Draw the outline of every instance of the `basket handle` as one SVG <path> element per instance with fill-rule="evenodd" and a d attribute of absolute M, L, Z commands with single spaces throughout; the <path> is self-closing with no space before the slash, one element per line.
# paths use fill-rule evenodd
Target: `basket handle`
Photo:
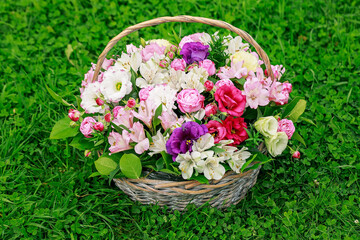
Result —
<path fill-rule="evenodd" d="M 185 15 L 180 16 L 168 17 L 161 17 L 146 21 L 129 27 L 124 30 L 119 34 L 109 41 L 109 42 L 103 51 L 100 55 L 97 62 L 95 71 L 93 76 L 92 83 L 97 78 L 101 67 L 107 54 L 120 39 L 130 34 L 131 33 L 146 27 L 159 25 L 160 24 L 170 22 L 178 22 L 201 23 L 222 28 L 227 29 L 237 34 L 246 41 L 253 46 L 260 57 L 264 62 L 268 73 L 269 73 L 272 80 L 274 83 L 276 80 L 273 74 L 268 56 L 265 52 L 253 38 L 246 32 L 230 24 L 223 21 L 206 18 L 200 17 L 196 17 Z"/>

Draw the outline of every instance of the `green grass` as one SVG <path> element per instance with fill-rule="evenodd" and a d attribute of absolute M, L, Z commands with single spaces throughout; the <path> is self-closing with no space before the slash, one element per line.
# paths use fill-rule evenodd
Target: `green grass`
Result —
<path fill-rule="evenodd" d="M 360 2 L 347 0 L 331 1 L 306 0 L 300 1 L 205 1 L 122 1 L 118 3 L 95 0 L 90 1 L 60 0 L 44 1 L 16 0 L 0 2 L 0 74 L 0 145 L 0 239 L 9 239 L 232 239 L 360 239 L 360 205 L 360 149 L 360 33 Z M 316 127 L 304 121 L 296 125 L 307 144 L 307 148 L 301 147 L 302 156 L 300 160 L 283 157 L 262 168 L 256 185 L 241 203 L 222 212 L 205 206 L 200 208 L 190 207 L 186 213 L 170 212 L 157 206 L 144 206 L 133 202 L 113 185 L 109 186 L 105 178 L 87 178 L 93 171 L 92 159 L 68 146 L 68 142 L 49 140 L 50 131 L 55 121 L 62 118 L 67 108 L 52 100 L 45 88 L 44 83 L 72 103 L 83 76 L 111 38 L 130 25 L 160 16 L 187 14 L 224 20 L 250 33 L 266 51 L 274 64 L 284 64 L 287 70 L 285 77 L 293 84 L 293 96 L 304 96 L 308 103 L 305 116 L 315 122 Z M 167 38 L 169 29 L 182 30 L 183 35 L 200 31 L 214 32 L 219 29 L 199 24 L 178 24 L 172 23 L 149 28 L 132 34 L 116 46 L 121 47 L 130 42 L 139 42 L 139 38 Z M 68 59 L 65 52 L 69 48 L 73 49 Z"/>

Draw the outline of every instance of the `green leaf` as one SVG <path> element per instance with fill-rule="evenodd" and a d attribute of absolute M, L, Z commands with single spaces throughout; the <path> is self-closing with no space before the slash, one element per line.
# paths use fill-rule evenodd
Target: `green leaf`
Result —
<path fill-rule="evenodd" d="M 44 83 L 45 87 L 49 93 L 52 98 L 60 103 L 61 103 L 66 106 L 74 106 L 63 99 L 63 98 L 56 93 L 45 84 Z"/>
<path fill-rule="evenodd" d="M 286 106 L 283 113 L 281 118 L 286 118 L 295 107 L 299 100 L 304 99 L 300 97 L 295 97 L 290 103 L 286 104 Z"/>
<path fill-rule="evenodd" d="M 175 175 L 178 175 L 176 176 L 180 175 L 179 172 L 176 172 L 169 169 L 163 168 L 165 169 L 162 169 L 159 171 L 163 172 Z"/>
<path fill-rule="evenodd" d="M 118 133 L 122 134 L 123 129 L 121 128 L 117 125 L 112 122 L 110 122 L 110 124 L 113 128 L 114 126 L 114 128 Z"/>
<path fill-rule="evenodd" d="M 157 171 L 161 171 L 159 170 L 163 169 L 164 165 L 164 160 L 165 159 L 161 158 L 157 160 L 156 163 L 156 167 Z"/>
<path fill-rule="evenodd" d="M 209 150 L 215 151 L 213 152 L 215 153 L 221 153 L 227 151 L 225 149 L 219 148 L 215 146 L 211 147 Z"/>
<path fill-rule="evenodd" d="M 169 153 L 168 155 L 165 151 L 162 151 L 161 154 L 163 158 L 167 169 L 170 169 L 170 164 L 173 162 L 172 157 Z"/>
<path fill-rule="evenodd" d="M 306 106 L 306 101 L 302 99 L 300 99 L 297 103 L 296 105 L 290 113 L 289 112 L 288 118 L 294 122 L 296 122 L 301 115 L 302 115 L 305 110 Z"/>
<path fill-rule="evenodd" d="M 95 172 L 91 174 L 88 178 L 96 177 L 97 176 L 102 175 L 98 172 Z"/>
<path fill-rule="evenodd" d="M 202 184 L 209 184 L 209 180 L 203 175 L 199 175 L 197 176 L 193 176 L 188 180 L 195 180 Z"/>
<path fill-rule="evenodd" d="M 119 126 L 119 127 L 129 132 L 130 134 L 131 132 L 131 130 L 124 125 L 121 124 L 117 126 Z"/>
<path fill-rule="evenodd" d="M 252 158 L 250 160 L 246 161 L 246 162 L 241 168 L 241 172 L 243 172 L 250 163 L 253 162 L 257 155 L 258 154 L 254 154 Z"/>
<path fill-rule="evenodd" d="M 89 150 L 93 148 L 94 147 L 94 143 L 89 141 L 80 133 L 75 136 L 69 145 L 80 150 Z"/>
<path fill-rule="evenodd" d="M 294 139 L 298 141 L 304 145 L 306 148 L 306 144 L 304 140 L 298 132 L 294 132 L 293 136 L 292 134 L 292 139 Z"/>
<path fill-rule="evenodd" d="M 125 154 L 121 157 L 120 162 L 120 168 L 123 174 L 128 178 L 132 179 L 136 179 L 140 177 L 142 171 L 142 167 L 141 162 L 139 157 L 138 157 L 134 154 Z"/>
<path fill-rule="evenodd" d="M 101 156 L 99 159 L 94 162 L 96 168 L 98 172 L 102 175 L 108 175 L 118 167 L 118 164 L 109 156 Z"/>
<path fill-rule="evenodd" d="M 71 119 L 70 119 L 67 117 L 65 117 L 57 122 L 54 126 L 50 134 L 50 139 L 64 139 L 69 137 L 73 137 L 78 134 L 79 130 L 79 127 L 72 128 L 70 125 Z"/>
<path fill-rule="evenodd" d="M 110 185 L 112 180 L 114 177 L 119 171 L 120 169 L 118 164 L 116 168 L 116 169 L 113 170 L 109 175 L 109 185 Z"/>
<path fill-rule="evenodd" d="M 159 123 L 160 125 L 161 121 L 158 117 L 161 115 L 162 111 L 162 104 L 160 104 L 157 108 L 155 112 L 155 114 L 153 119 L 153 123 L 154 129 Z"/>
<path fill-rule="evenodd" d="M 309 123 L 315 126 L 316 127 L 318 126 L 310 119 L 303 117 L 298 118 L 302 121 L 308 122 Z"/>

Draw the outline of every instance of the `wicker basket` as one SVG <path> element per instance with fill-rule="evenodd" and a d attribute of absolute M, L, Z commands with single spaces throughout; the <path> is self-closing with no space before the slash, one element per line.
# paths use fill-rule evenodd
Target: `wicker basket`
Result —
<path fill-rule="evenodd" d="M 177 178 L 172 175 L 161 172 L 148 173 L 145 178 L 135 179 L 114 179 L 115 184 L 133 200 L 141 202 L 143 204 L 157 204 L 162 206 L 166 205 L 172 209 L 184 210 L 189 203 L 193 203 L 198 207 L 208 202 L 213 207 L 220 209 L 240 202 L 245 196 L 248 191 L 256 182 L 260 170 L 260 166 L 256 169 L 250 170 L 240 174 L 237 174 L 232 171 L 227 172 L 222 179 L 210 181 L 210 184 L 202 184 L 196 181 L 184 181 L 181 177 Z M 264 62 L 272 80 L 275 81 L 268 56 L 252 37 L 248 33 L 222 21 L 199 17 L 185 16 L 178 16 L 174 17 L 163 17 L 143 22 L 127 28 L 109 42 L 99 57 L 93 78 L 93 82 L 97 78 L 102 64 L 107 54 L 118 41 L 122 38 L 133 32 L 146 27 L 153 26 L 168 22 L 196 22 L 227 29 L 237 34 L 245 40 L 255 48 L 260 57 Z M 258 150 L 264 151 L 262 144 Z"/>

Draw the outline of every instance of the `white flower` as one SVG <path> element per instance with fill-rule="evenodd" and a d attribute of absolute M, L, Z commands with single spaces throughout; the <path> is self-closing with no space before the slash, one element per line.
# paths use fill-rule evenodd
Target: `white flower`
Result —
<path fill-rule="evenodd" d="M 198 152 L 194 152 L 194 151 L 191 153 L 187 152 L 184 154 L 179 154 L 176 158 L 176 162 L 178 162 L 180 163 L 179 168 L 182 172 L 182 176 L 184 179 L 188 179 L 192 176 L 194 168 L 196 168 L 196 164 L 200 161 L 201 157 L 201 154 Z"/>
<path fill-rule="evenodd" d="M 227 160 L 231 159 L 234 153 L 237 149 L 236 147 L 232 146 L 220 146 L 222 147 L 218 147 L 226 151 L 218 153 L 217 152 L 217 156 L 220 162 L 223 162 Z"/>
<path fill-rule="evenodd" d="M 186 75 L 184 79 L 184 81 L 181 85 L 182 88 L 185 89 L 197 89 L 199 92 L 200 93 L 204 91 L 205 89 L 204 84 L 208 77 L 208 72 L 203 68 L 193 67 Z"/>
<path fill-rule="evenodd" d="M 203 152 L 208 149 L 214 146 L 214 138 L 210 133 L 206 133 L 206 134 L 202 136 L 193 143 L 192 150 L 194 151 Z"/>
<path fill-rule="evenodd" d="M 142 59 L 141 55 L 139 51 L 135 51 L 137 52 L 132 52 L 131 55 L 124 53 L 122 53 L 121 57 L 117 59 L 114 65 L 114 69 L 119 70 L 131 71 L 130 70 L 131 67 L 135 72 L 137 72 L 142 61 Z"/>
<path fill-rule="evenodd" d="M 167 152 L 166 151 L 166 141 L 168 140 L 169 136 L 169 134 L 168 134 L 165 136 L 158 130 L 157 134 L 154 136 L 152 136 L 153 143 L 150 144 L 149 150 L 152 151 L 148 154 L 151 156 L 152 156 L 155 154 L 161 153 L 163 151 Z"/>
<path fill-rule="evenodd" d="M 163 79 L 164 79 L 166 75 L 161 72 L 159 68 L 159 65 L 155 63 L 151 58 L 150 60 L 145 63 L 141 63 L 140 66 L 140 73 L 142 77 L 136 79 L 136 85 L 141 88 L 145 88 L 145 87 L 163 83 Z"/>
<path fill-rule="evenodd" d="M 233 62 L 235 63 L 243 61 L 242 67 L 246 67 L 249 73 L 249 71 L 257 72 L 256 71 L 256 70 L 259 65 L 257 57 L 250 53 L 242 50 L 238 52 L 237 52 L 231 57 L 232 61 Z"/>
<path fill-rule="evenodd" d="M 168 84 L 170 87 L 178 91 L 182 90 L 181 89 L 181 86 L 182 84 L 185 80 L 186 75 L 185 72 L 181 71 L 176 71 L 176 70 L 172 68 L 169 70 L 169 74 L 165 75 L 163 82 Z"/>
<path fill-rule="evenodd" d="M 263 136 L 268 137 L 270 137 L 276 134 L 278 127 L 278 122 L 273 116 L 269 116 L 267 117 L 262 117 L 257 120 L 254 124 L 255 129 L 260 132 Z"/>
<path fill-rule="evenodd" d="M 242 166 L 246 163 L 246 159 L 248 159 L 251 155 L 251 153 L 245 150 L 249 150 L 245 147 L 244 146 L 241 150 L 237 151 L 232 155 L 231 159 L 227 161 L 227 162 L 233 171 L 237 173 L 240 173 Z"/>
<path fill-rule="evenodd" d="M 97 98 L 100 98 L 101 94 L 100 89 L 100 83 L 98 82 L 92 82 L 94 83 L 89 83 L 85 88 L 85 89 L 81 95 L 82 100 L 80 105 L 86 112 L 87 113 L 95 113 L 99 112 L 100 113 L 104 113 L 106 108 L 108 108 L 109 107 L 105 104 L 101 106 L 98 105 L 96 101 Z"/>
<path fill-rule="evenodd" d="M 225 167 L 220 164 L 219 159 L 215 156 L 209 156 L 205 161 L 203 160 L 199 161 L 198 164 L 199 168 L 201 168 L 197 171 L 201 172 L 203 171 L 205 177 L 210 180 L 212 179 L 219 180 L 224 176 L 225 172 Z"/>
<path fill-rule="evenodd" d="M 272 156 L 275 157 L 279 155 L 286 149 L 288 142 L 288 137 L 285 132 L 275 132 L 277 133 L 269 138 L 265 138 L 265 142 L 267 149 Z"/>
<path fill-rule="evenodd" d="M 249 45 L 248 43 L 244 43 L 242 42 L 242 38 L 239 36 L 237 36 L 234 38 L 230 35 L 226 37 L 224 37 L 223 45 L 228 47 L 227 48 L 224 52 L 227 54 L 232 55 L 239 51 L 249 47 Z"/>
<path fill-rule="evenodd" d="M 162 85 L 156 85 L 153 90 L 150 91 L 148 96 L 147 101 L 151 102 L 156 108 L 161 104 L 163 104 L 162 109 L 163 111 L 167 111 L 169 109 L 176 109 L 175 104 L 177 91 L 166 84 Z"/>
<path fill-rule="evenodd" d="M 122 71 L 117 71 L 112 67 L 111 66 L 104 74 L 103 81 L 100 86 L 100 90 L 106 100 L 112 102 L 118 102 L 126 95 L 130 93 L 132 89 L 131 76 L 130 72 Z"/>

